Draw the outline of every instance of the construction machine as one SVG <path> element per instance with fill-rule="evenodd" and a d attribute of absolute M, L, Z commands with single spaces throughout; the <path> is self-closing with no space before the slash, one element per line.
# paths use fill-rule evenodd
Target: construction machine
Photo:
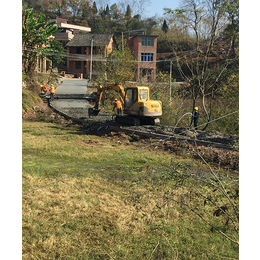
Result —
<path fill-rule="evenodd" d="M 137 84 L 133 82 L 126 82 L 125 89 L 122 85 L 113 83 L 107 83 L 103 86 L 99 84 L 96 95 L 94 99 L 95 105 L 89 109 L 89 116 L 97 116 L 100 110 L 100 104 L 103 92 L 106 91 L 116 91 L 118 94 L 123 107 L 123 115 L 117 115 L 115 119 L 116 122 L 123 123 L 130 125 L 139 125 L 141 124 L 156 125 L 160 123 L 160 121 L 157 117 L 162 115 L 162 102 L 155 100 L 150 100 L 150 94 L 149 87 L 145 86 L 137 86 Z"/>

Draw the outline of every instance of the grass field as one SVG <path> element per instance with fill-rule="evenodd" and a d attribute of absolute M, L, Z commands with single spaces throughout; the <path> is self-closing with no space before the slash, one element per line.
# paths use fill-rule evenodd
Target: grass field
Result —
<path fill-rule="evenodd" d="M 217 191 L 213 184 L 207 184 L 199 179 L 190 177 L 187 172 L 200 172 L 211 171 L 200 161 L 170 153 L 156 151 L 155 147 L 151 145 L 154 149 L 143 148 L 148 144 L 143 142 L 117 142 L 111 138 L 82 134 L 77 128 L 42 122 L 23 122 L 23 259 L 212 259 L 238 259 L 238 245 L 220 234 L 213 226 L 233 240 L 238 241 L 238 224 L 225 196 Z M 237 182 L 228 179 L 222 183 L 234 203 L 238 208 Z M 223 203 L 229 207 L 227 211 L 232 220 L 227 221 L 224 214 L 217 216 L 216 211 Z M 227 177 L 229 173 L 219 168 L 218 175 Z M 55 183 L 29 193 L 26 192 L 53 182 Z M 207 224 L 205 220 L 213 225 Z"/>

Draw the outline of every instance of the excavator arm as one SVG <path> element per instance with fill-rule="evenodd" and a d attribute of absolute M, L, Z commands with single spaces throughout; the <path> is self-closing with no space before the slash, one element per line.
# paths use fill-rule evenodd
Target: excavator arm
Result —
<path fill-rule="evenodd" d="M 104 91 L 116 91 L 119 95 L 122 105 L 124 105 L 124 101 L 125 95 L 124 87 L 121 85 L 113 83 L 106 83 L 103 87 L 102 84 L 99 84 L 96 95 L 95 99 L 95 103 L 94 107 L 89 109 L 89 116 L 97 116 L 100 110 L 100 104 L 102 97 Z"/>

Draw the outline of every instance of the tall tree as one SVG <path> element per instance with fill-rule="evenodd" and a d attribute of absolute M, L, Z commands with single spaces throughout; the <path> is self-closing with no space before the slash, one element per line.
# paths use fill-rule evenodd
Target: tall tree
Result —
<path fill-rule="evenodd" d="M 114 19 L 119 19 L 122 15 L 117 6 L 117 4 L 113 4 L 110 8 L 112 17 Z"/>
<path fill-rule="evenodd" d="M 105 10 L 106 11 L 104 11 L 106 16 L 110 16 L 110 11 L 108 3 Z"/>
<path fill-rule="evenodd" d="M 166 20 L 164 18 L 163 26 L 162 24 L 162 29 L 164 33 L 167 33 L 169 28 L 168 27 Z"/>
<path fill-rule="evenodd" d="M 55 15 L 53 16 L 56 16 L 51 18 L 59 17 L 63 17 L 66 12 L 67 9 L 69 5 L 67 4 L 69 4 L 68 0 L 51 0 L 46 2 L 48 3 L 46 4 L 49 4 L 49 11 L 50 11 Z M 42 1 L 45 2 L 47 1 Z"/>
<path fill-rule="evenodd" d="M 92 10 L 94 14 L 97 14 L 98 12 L 97 6 L 95 1 L 94 0 Z"/>
<path fill-rule="evenodd" d="M 126 20 L 127 19 L 131 19 L 132 15 L 132 11 L 129 4 L 128 3 L 125 15 Z"/>
<path fill-rule="evenodd" d="M 90 17 L 91 11 L 90 2 L 86 0 L 81 0 L 80 3 L 80 13 L 83 19 L 88 19 Z"/>
<path fill-rule="evenodd" d="M 45 20 L 42 13 L 37 17 L 34 16 L 34 12 L 33 8 L 28 10 L 23 10 L 22 25 L 22 37 L 23 71 L 31 76 L 34 72 L 36 65 L 37 56 L 42 55 L 43 57 L 47 55 L 42 52 L 51 49 L 48 47 L 50 36 L 57 32 L 58 32 L 58 26 L 50 21 Z"/>

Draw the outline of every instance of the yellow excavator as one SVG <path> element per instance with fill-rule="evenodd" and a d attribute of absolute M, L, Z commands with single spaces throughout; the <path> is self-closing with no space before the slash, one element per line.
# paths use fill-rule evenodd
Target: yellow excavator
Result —
<path fill-rule="evenodd" d="M 107 83 L 103 86 L 99 84 L 95 98 L 91 101 L 95 102 L 95 106 L 89 109 L 89 116 L 97 116 L 100 110 L 100 104 L 103 92 L 106 91 L 116 91 L 118 94 L 123 107 L 123 115 L 117 115 L 115 119 L 116 122 L 123 123 L 130 125 L 138 125 L 142 124 L 155 125 L 160 124 L 160 120 L 157 117 L 162 115 L 162 102 L 155 100 L 150 100 L 150 94 L 149 87 L 143 86 L 137 86 L 137 84 L 133 82 L 126 82 L 125 89 L 122 85 L 113 83 Z"/>

